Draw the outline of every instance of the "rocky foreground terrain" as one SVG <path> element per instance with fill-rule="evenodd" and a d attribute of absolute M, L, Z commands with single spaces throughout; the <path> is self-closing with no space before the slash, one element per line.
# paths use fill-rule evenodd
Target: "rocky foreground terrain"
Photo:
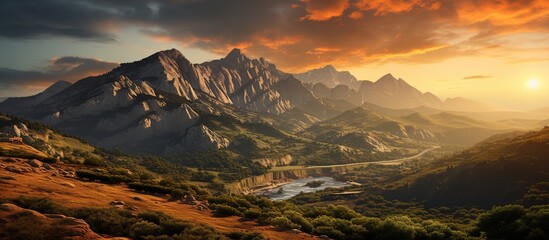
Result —
<path fill-rule="evenodd" d="M 200 201 L 191 196 L 186 197 L 178 201 L 171 200 L 165 195 L 148 194 L 130 189 L 123 184 L 111 185 L 75 177 L 75 171 L 83 166 L 70 165 L 58 163 L 54 164 L 48 164 L 35 159 L 29 159 L 6 157 L 0 157 L 0 186 L 3 199 L 14 199 L 21 196 L 26 196 L 38 198 L 47 198 L 68 208 L 72 208 L 92 206 L 96 207 L 125 209 L 136 214 L 146 211 L 161 211 L 175 218 L 205 224 L 222 232 L 243 231 L 250 231 L 259 232 L 270 239 L 316 239 L 312 236 L 304 233 L 290 231 L 286 232 L 277 231 L 273 226 L 260 226 L 253 222 L 241 222 L 238 217 L 231 217 L 217 218 L 208 208 L 206 202 Z M 35 211 L 24 209 L 11 204 L 1 204 L 0 209 L 0 238 L 11 231 L 21 233 L 21 222 L 28 221 L 45 226 L 55 232 L 54 238 L 47 239 L 126 239 L 99 235 L 90 230 L 89 226 L 82 220 L 61 215 L 51 214 L 42 214 Z M 42 231 L 34 232 L 26 230 L 22 233 L 35 234 L 47 234 Z"/>

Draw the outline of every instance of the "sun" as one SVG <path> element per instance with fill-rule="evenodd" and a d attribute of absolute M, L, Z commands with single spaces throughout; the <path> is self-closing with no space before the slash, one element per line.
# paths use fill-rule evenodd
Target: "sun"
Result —
<path fill-rule="evenodd" d="M 535 90 L 539 88 L 540 87 L 540 83 L 538 79 L 531 79 L 527 81 L 527 85 L 528 89 L 533 90 Z"/>

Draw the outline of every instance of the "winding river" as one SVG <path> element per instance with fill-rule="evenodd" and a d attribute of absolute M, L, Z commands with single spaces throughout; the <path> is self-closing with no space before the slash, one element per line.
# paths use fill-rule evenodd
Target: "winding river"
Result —
<path fill-rule="evenodd" d="M 278 187 L 260 192 L 256 194 L 264 195 L 268 196 L 271 200 L 285 200 L 297 195 L 301 192 L 306 192 L 304 193 L 320 191 L 327 188 L 339 188 L 351 185 L 350 184 L 334 180 L 332 177 L 309 177 L 295 180 Z M 324 183 L 318 187 L 314 188 L 309 187 L 304 185 L 312 181 L 324 181 Z M 279 190 L 282 189 L 282 191 Z"/>

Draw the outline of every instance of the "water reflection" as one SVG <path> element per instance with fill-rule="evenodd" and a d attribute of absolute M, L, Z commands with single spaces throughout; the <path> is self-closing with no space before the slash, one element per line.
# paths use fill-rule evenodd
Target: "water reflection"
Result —
<path fill-rule="evenodd" d="M 273 200 L 283 200 L 288 199 L 302 192 L 308 193 L 309 192 L 314 192 L 328 188 L 339 188 L 349 186 L 349 184 L 344 182 L 337 181 L 330 177 L 312 177 L 296 180 L 282 186 L 274 188 L 270 190 L 258 193 L 258 194 L 267 196 Z M 324 181 L 324 183 L 318 187 L 314 188 L 309 187 L 304 185 L 312 181 Z"/>

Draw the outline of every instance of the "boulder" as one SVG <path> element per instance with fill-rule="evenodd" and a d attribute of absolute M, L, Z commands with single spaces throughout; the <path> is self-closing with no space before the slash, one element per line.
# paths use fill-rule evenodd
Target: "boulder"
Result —
<path fill-rule="evenodd" d="M 83 240 L 92 240 L 107 239 L 92 231 L 87 223 L 81 219 L 77 219 L 72 217 L 68 217 L 58 214 L 49 214 L 45 215 L 35 211 L 27 209 L 24 209 L 12 204 L 1 204 L 0 221 L 4 223 L 0 225 L 0 232 L 3 232 L 13 224 L 14 216 L 18 216 L 18 218 L 28 218 L 30 219 L 24 222 L 29 222 L 28 228 L 39 226 L 43 227 L 48 226 L 56 226 L 49 229 L 55 229 L 55 232 L 51 232 L 49 236 L 43 236 L 52 239 L 60 239 Z M 16 214 L 22 212 L 24 211 L 29 214 Z M 18 228 L 22 230 L 26 228 Z M 32 221 L 29 220 L 33 217 Z"/>
<path fill-rule="evenodd" d="M 65 182 L 61 182 L 60 184 L 64 186 L 71 187 L 69 188 L 73 188 L 77 185 L 75 185 L 71 183 Z"/>
<path fill-rule="evenodd" d="M 43 163 L 43 168 L 45 168 L 47 170 L 53 170 L 54 169 L 51 165 L 47 163 Z"/>
<path fill-rule="evenodd" d="M 7 159 L 3 159 L 3 161 L 9 163 L 13 163 L 17 162 L 17 160 L 13 158 L 5 158 Z"/>
<path fill-rule="evenodd" d="M 126 205 L 125 204 L 125 202 L 118 200 L 114 200 L 110 202 L 110 205 L 117 206 L 117 205 L 122 206 Z"/>
<path fill-rule="evenodd" d="M 37 168 L 39 168 L 43 166 L 43 163 L 40 161 L 36 159 L 29 159 L 31 160 L 27 160 L 27 162 L 26 162 L 29 166 Z"/>
<path fill-rule="evenodd" d="M 23 170 L 21 168 L 14 166 L 10 166 L 3 168 L 8 171 L 20 174 L 24 173 L 23 172 Z"/>

